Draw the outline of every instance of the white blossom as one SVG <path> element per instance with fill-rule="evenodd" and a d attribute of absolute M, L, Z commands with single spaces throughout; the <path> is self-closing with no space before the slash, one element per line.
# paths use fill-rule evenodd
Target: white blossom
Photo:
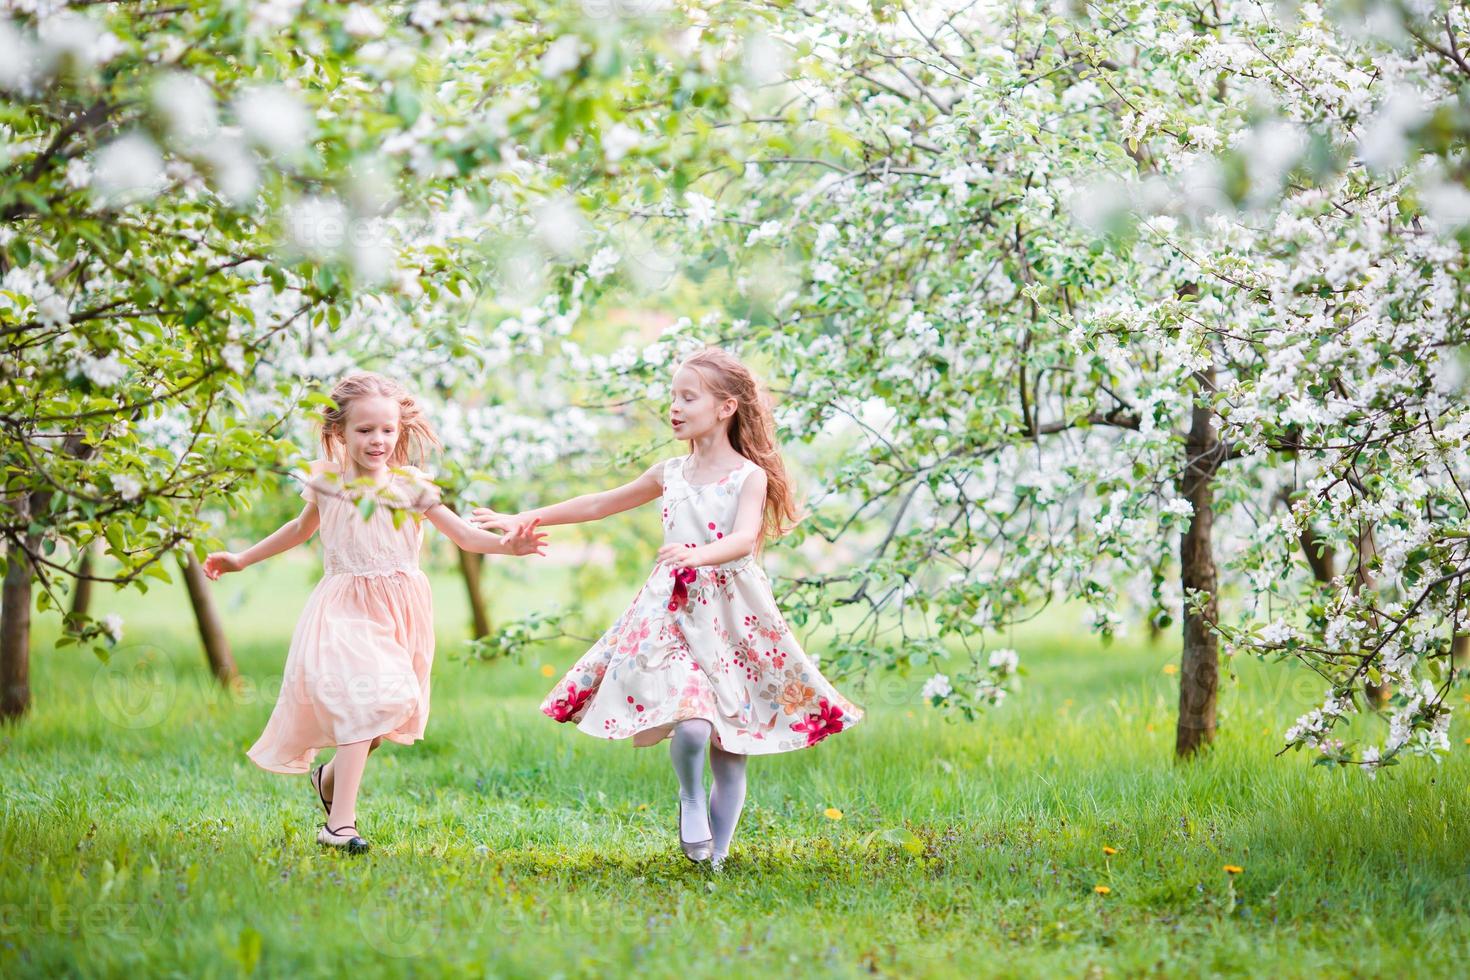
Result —
<path fill-rule="evenodd" d="M 780 222 L 775 220 L 767 220 L 751 231 L 744 242 L 747 247 L 778 237 L 782 231 L 782 226 Z"/>
<path fill-rule="evenodd" d="M 116 354 L 109 354 L 104 357 L 96 357 L 89 354 L 83 354 L 74 359 L 70 372 L 73 376 L 79 374 L 101 389 L 114 386 L 124 378 L 127 372 L 125 366 Z"/>
<path fill-rule="evenodd" d="M 380 16 L 370 5 L 361 3 L 352 3 L 342 23 L 343 29 L 350 36 L 361 39 L 377 38 L 384 34 L 386 26 Z"/>
<path fill-rule="evenodd" d="M 935 698 L 943 699 L 948 697 L 954 692 L 949 678 L 944 673 L 936 673 L 929 678 L 922 687 L 921 696 L 925 701 Z"/>
<path fill-rule="evenodd" d="M 622 123 L 612 125 L 601 141 L 605 157 L 609 164 L 617 163 L 640 144 L 641 138 L 636 130 Z"/>
<path fill-rule="evenodd" d="M 118 138 L 104 145 L 96 155 L 92 190 L 104 204 L 116 206 L 124 205 L 156 194 L 161 188 L 164 175 L 164 161 L 155 144 L 141 133 L 132 133 Z"/>
<path fill-rule="evenodd" d="M 125 474 L 113 474 L 111 478 L 112 487 L 124 501 L 131 501 L 137 498 L 142 492 L 143 484 L 135 477 Z"/>
<path fill-rule="evenodd" d="M 588 276 L 594 280 L 599 281 L 603 280 L 616 269 L 619 259 L 619 254 L 616 249 L 609 247 L 603 247 L 594 253 L 588 264 L 587 271 Z"/>
<path fill-rule="evenodd" d="M 154 108 L 166 119 L 170 135 L 181 145 L 208 139 L 216 130 L 218 123 L 215 101 L 206 84 L 195 76 L 179 72 L 169 72 L 154 83 L 152 95 Z"/>
<path fill-rule="evenodd" d="M 576 34 L 564 34 L 556 39 L 545 51 L 539 63 L 540 72 L 543 77 L 549 80 L 555 79 L 571 71 L 580 63 L 582 55 L 582 42 Z"/>
<path fill-rule="evenodd" d="M 52 292 L 36 299 L 35 304 L 37 321 L 43 325 L 51 328 L 64 326 L 70 323 L 70 313 L 66 299 L 59 294 Z"/>
<path fill-rule="evenodd" d="M 42 19 L 38 25 L 37 37 L 48 59 L 73 63 L 84 70 L 109 62 L 122 51 L 120 40 L 83 15 L 69 11 Z"/>
<path fill-rule="evenodd" d="M 293 157 L 302 151 L 310 134 L 311 124 L 309 116 L 297 96 L 278 85 L 260 85 L 243 90 L 232 103 L 235 115 L 248 140 L 279 160 Z"/>
<path fill-rule="evenodd" d="M 684 196 L 685 212 L 686 219 L 692 229 L 701 229 L 712 223 L 714 216 L 714 201 L 696 192 L 686 192 Z"/>
<path fill-rule="evenodd" d="M 223 345 L 220 352 L 221 359 L 230 370 L 237 374 L 245 374 L 246 366 L 243 346 L 237 343 Z"/>
<path fill-rule="evenodd" d="M 92 182 L 92 172 L 90 164 L 83 158 L 77 157 L 68 161 L 65 173 L 67 185 L 75 189 L 86 189 Z"/>

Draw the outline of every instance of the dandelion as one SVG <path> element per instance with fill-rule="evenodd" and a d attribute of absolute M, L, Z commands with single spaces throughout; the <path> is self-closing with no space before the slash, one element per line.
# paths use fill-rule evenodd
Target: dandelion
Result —
<path fill-rule="evenodd" d="M 1243 867 L 1235 865 L 1228 864 L 1223 866 L 1223 870 L 1228 874 L 1233 876 L 1243 872 Z"/>
<path fill-rule="evenodd" d="M 833 807 L 828 807 L 824 812 L 824 816 L 828 819 L 834 821 L 840 821 L 843 817 L 843 813 L 840 809 Z"/>
<path fill-rule="evenodd" d="M 1109 886 L 1100 884 L 1094 886 L 1094 893 L 1101 895 L 1107 895 L 1111 893 L 1111 889 Z"/>
<path fill-rule="evenodd" d="M 555 671 L 553 666 L 549 664 L 546 664 L 541 666 L 541 674 L 546 677 L 550 677 L 554 676 Z"/>
<path fill-rule="evenodd" d="M 1178 673 L 1178 666 L 1174 664 L 1167 664 L 1162 668 L 1165 675 L 1172 675 Z"/>
<path fill-rule="evenodd" d="M 1105 855 L 1110 856 L 1116 855 L 1119 852 L 1115 848 L 1108 846 L 1104 846 L 1103 851 Z"/>

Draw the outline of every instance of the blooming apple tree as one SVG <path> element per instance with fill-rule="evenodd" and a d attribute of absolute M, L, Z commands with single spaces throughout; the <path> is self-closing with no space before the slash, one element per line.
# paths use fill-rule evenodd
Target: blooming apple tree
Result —
<path fill-rule="evenodd" d="M 660 3 L 563 5 L 438 3 L 329 4 L 310 0 L 219 0 L 178 6 L 25 0 L 0 12 L 0 370 L 5 487 L 0 499 L 6 578 L 0 714 L 16 717 L 30 701 L 25 666 L 33 585 L 42 608 L 59 608 L 66 583 L 77 575 L 140 586 L 166 576 L 164 556 L 210 542 L 207 504 L 244 509 L 272 472 L 285 472 L 299 455 L 290 424 L 319 405 L 324 382 L 363 361 L 364 337 L 386 338 L 471 365 L 536 345 L 539 325 L 510 338 L 496 333 L 502 294 L 527 307 L 594 257 L 582 256 L 589 182 L 635 158 L 679 183 L 695 156 L 666 123 L 669 104 L 718 105 L 740 18 L 705 25 Z M 106 647 L 120 627 L 74 617 L 70 633 Z M 76 557 L 94 541 L 106 542 L 107 571 L 80 571 Z M 571 313 L 560 290 L 555 317 Z"/>
<path fill-rule="evenodd" d="M 1460 594 L 1466 563 L 1463 439 L 1464 224 L 1470 220 L 1463 159 L 1465 57 L 1455 17 L 1425 4 L 1376 7 L 1371 30 L 1314 5 L 1115 3 L 1071 7 L 1013 2 L 923 5 L 793 4 L 771 32 L 780 78 L 721 138 L 732 165 L 648 207 L 697 275 L 721 274 L 740 300 L 722 325 L 673 333 L 665 348 L 711 339 L 741 345 L 767 367 L 783 397 L 782 428 L 811 461 L 818 487 L 798 544 L 815 536 L 862 550 L 854 561 L 795 573 L 787 600 L 793 620 L 833 624 L 838 668 L 935 667 L 925 696 L 965 713 L 999 698 L 1015 659 L 986 640 L 1062 596 L 1082 603 L 1104 637 L 1121 628 L 1130 603 L 1160 624 L 1183 623 L 1177 751 L 1187 756 L 1214 738 L 1220 646 L 1294 659 L 1322 675 L 1325 703 L 1286 732 L 1287 744 L 1314 747 L 1324 761 L 1381 766 L 1399 752 L 1445 749 L 1452 635 L 1465 626 Z M 1361 746 L 1328 737 L 1333 725 L 1391 693 L 1387 741 Z M 668 349 L 608 372 L 613 391 L 651 391 Z"/>

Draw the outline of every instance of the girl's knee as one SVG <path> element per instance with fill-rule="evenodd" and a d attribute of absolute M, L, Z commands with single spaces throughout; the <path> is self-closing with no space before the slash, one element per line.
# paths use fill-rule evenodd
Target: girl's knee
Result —
<path fill-rule="evenodd" d="M 712 725 L 703 719 L 687 719 L 674 724 L 672 735 L 673 741 L 680 746 L 702 746 L 709 742 L 713 732 Z"/>

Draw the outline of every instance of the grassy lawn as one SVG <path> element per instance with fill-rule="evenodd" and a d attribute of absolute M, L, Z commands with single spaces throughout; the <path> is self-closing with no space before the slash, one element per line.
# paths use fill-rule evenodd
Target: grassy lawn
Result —
<path fill-rule="evenodd" d="M 1064 615 L 1017 639 L 1028 674 L 1016 697 L 976 724 L 950 724 L 918 703 L 911 681 L 849 692 L 870 708 L 869 722 L 808 752 L 752 760 L 751 797 L 731 861 L 719 877 L 687 864 L 675 848 L 673 779 L 665 751 L 602 743 L 539 716 L 536 706 L 549 683 L 537 655 L 560 671 L 579 651 L 576 643 L 539 651 L 524 665 L 456 662 L 465 613 L 456 580 L 436 575 L 440 643 L 429 737 L 417 747 L 387 747 L 370 762 L 360 814 L 375 851 L 362 859 L 320 850 L 313 837 L 320 816 L 306 779 L 259 772 L 243 755 L 269 714 L 289 632 L 315 573 L 310 561 L 276 562 L 216 586 L 248 685 L 234 696 L 209 686 L 179 585 L 144 596 L 101 594 L 98 608 L 125 614 L 128 634 L 110 666 L 74 649 L 51 650 L 55 625 L 39 623 L 33 669 L 36 708 L 23 724 L 0 733 L 0 975 L 613 975 L 1029 975 L 1244 974 L 1463 975 L 1470 952 L 1469 747 L 1458 744 L 1450 760 L 1391 768 L 1374 780 L 1315 768 L 1300 754 L 1274 758 L 1280 730 L 1317 688 L 1291 669 L 1244 663 L 1222 697 L 1222 737 L 1209 756 L 1184 767 L 1172 763 L 1173 644 L 1100 649 Z M 545 599 L 498 566 L 489 585 L 502 615 Z"/>

